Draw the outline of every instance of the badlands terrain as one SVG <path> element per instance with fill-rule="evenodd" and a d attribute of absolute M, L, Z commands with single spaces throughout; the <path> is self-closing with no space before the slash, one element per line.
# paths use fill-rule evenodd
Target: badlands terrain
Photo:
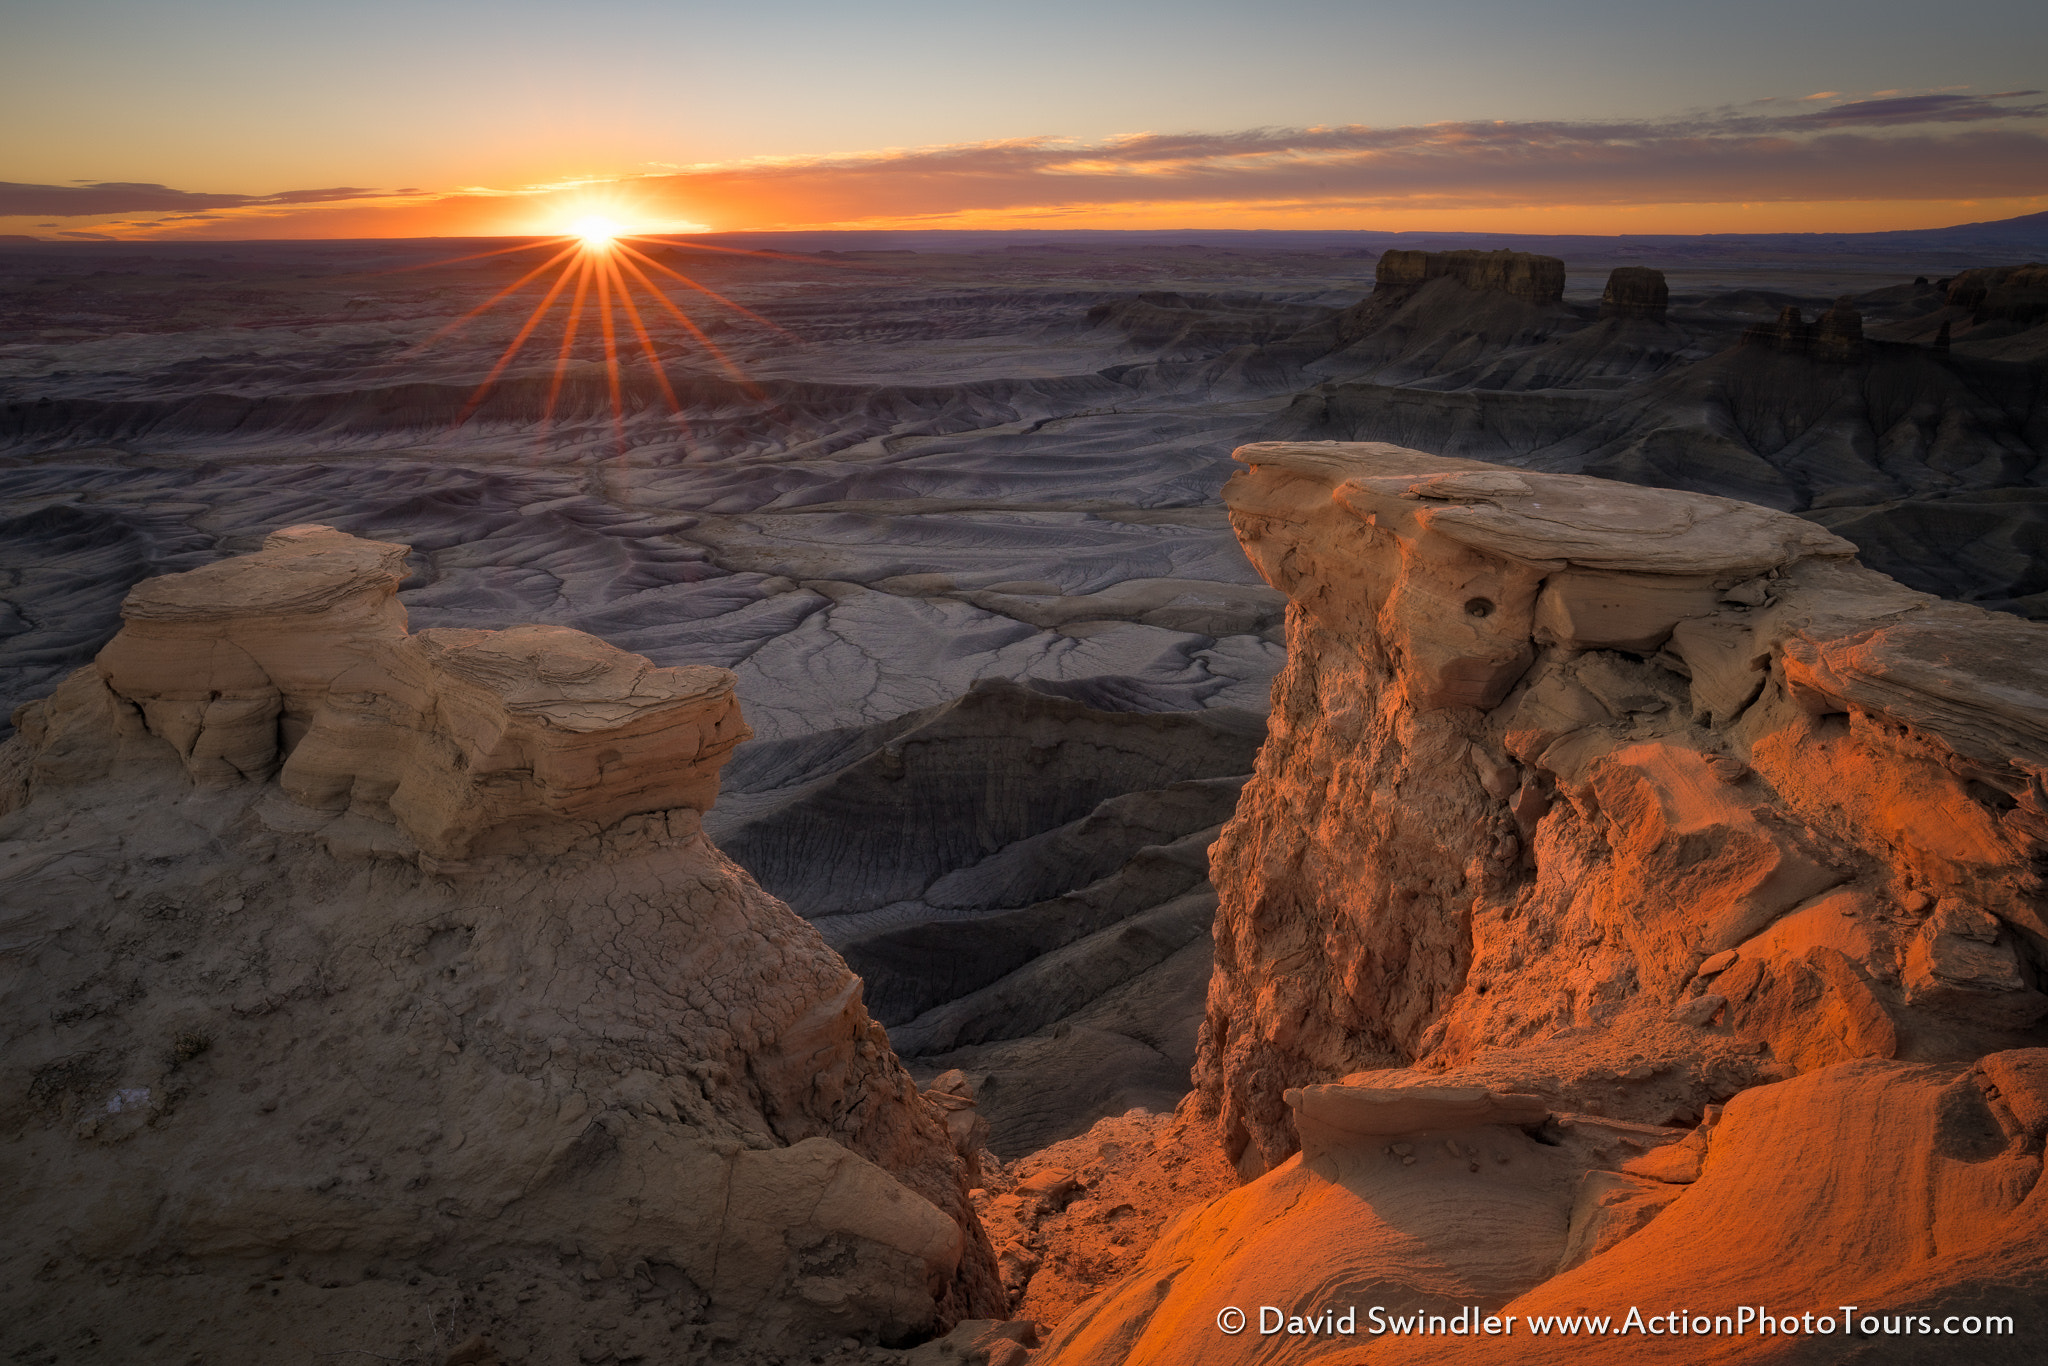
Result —
<path fill-rule="evenodd" d="M 2041 1318 L 2043 770 L 2048 275 L 2015 243 L 1962 233 L 1806 242 L 1592 244 L 1563 258 L 1326 235 L 842 239 L 655 251 L 745 309 L 690 305 L 727 360 L 657 331 L 678 411 L 636 356 L 612 379 L 587 330 L 552 398 L 555 334 L 477 391 L 525 315 L 508 303 L 450 329 L 529 268 L 480 244 L 34 245 L 0 250 L 0 690 L 15 719 L 5 758 L 7 1161 L 47 1235 L 10 1255 L 5 1345 L 17 1360 L 269 1360 L 319 1341 L 397 1361 L 1283 1361 L 1371 1343 L 1217 1333 L 1227 1297 L 1549 1310 L 1848 1294 Z M 1846 1346 L 1746 1338 L 1696 1343 L 1708 1358 L 1845 1360 Z M 1930 1360 L 1927 1343 L 1876 1336 L 1857 1360 Z M 2017 1338 L 1932 1359 L 2012 1360 Z"/>

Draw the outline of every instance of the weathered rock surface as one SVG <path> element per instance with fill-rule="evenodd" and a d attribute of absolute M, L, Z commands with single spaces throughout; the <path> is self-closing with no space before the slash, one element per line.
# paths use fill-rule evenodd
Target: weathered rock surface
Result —
<path fill-rule="evenodd" d="M 1259 770 L 1214 856 L 1222 904 L 1202 1083 L 1238 1152 L 1259 1168 L 1293 1151 L 1283 1091 L 1380 1061 L 1426 1056 L 1448 1065 L 1558 1029 L 1595 1026 L 1617 1034 L 1708 992 L 1698 970 L 1715 954 L 1737 954 L 1711 978 L 1731 1027 L 1805 1069 L 1858 1057 L 1972 1058 L 2048 1009 L 2032 977 L 2048 935 L 2037 861 L 2048 848 L 2048 680 L 2044 628 L 1913 594 L 1854 564 L 1847 545 L 1805 521 L 1717 498 L 1492 468 L 1389 448 L 1267 445 L 1240 452 L 1250 467 L 1227 494 L 1251 556 L 1295 601 L 1290 656 Z"/>
<path fill-rule="evenodd" d="M 1291 1095 L 1303 1122 L 1319 1141 L 1262 1178 L 1185 1215 L 1168 1229 L 1134 1272 L 1061 1323 L 1044 1356 L 1050 1363 L 1223 1363 L 1301 1361 L 1337 1336 L 1330 1323 L 1313 1333 L 1259 1331 L 1256 1312 L 1261 1305 L 1310 1316 L 1377 1304 L 1408 1313 L 1452 1314 L 1475 1302 L 1497 1304 L 1544 1283 L 1565 1253 L 1581 1172 L 1617 1162 L 1633 1149 L 1614 1132 L 1594 1127 L 1555 1128 L 1542 1103 L 1480 1087 L 1443 1087 L 1427 1076 L 1391 1072 L 1356 1076 Z M 1252 1321 L 1240 1336 L 1217 1332 L 1218 1315 L 1231 1305 L 1245 1310 Z"/>
<path fill-rule="evenodd" d="M 76 726 L 93 736 L 108 726 L 166 742 L 201 786 L 277 779 L 286 796 L 310 810 L 381 820 L 435 860 L 508 852 L 554 852 L 636 813 L 709 809 L 716 797 L 718 767 L 749 732 L 740 719 L 730 672 L 702 667 L 660 669 L 580 632 L 545 626 L 493 631 L 439 629 L 410 635 L 396 593 L 408 547 L 358 539 L 319 525 L 275 532 L 258 553 L 145 582 L 130 594 L 122 613 L 127 624 L 90 670 L 15 718 L 34 752 Z M 86 776 L 71 758 L 66 777 Z"/>
<path fill-rule="evenodd" d="M 2048 1225 L 2044 1220 L 2039 1111 L 2047 1049 L 1990 1054 L 1972 1070 L 1872 1061 L 1850 1063 L 1736 1097 L 1712 1134 L 1697 1178 L 1679 1187 L 1640 1231 L 1500 1307 L 1526 1325 L 1532 1316 L 1611 1312 L 1618 1328 L 1631 1305 L 1734 1318 L 1738 1310 L 1831 1316 L 1826 1334 L 1763 1332 L 1756 1323 L 1685 1336 L 1685 1357 L 1693 1361 L 2026 1362 L 2039 1354 L 2023 1328 L 2048 1297 Z M 1491 1362 L 1510 1344 L 1517 1363 L 1582 1362 L 1587 1343 L 1527 1333 L 1514 1340 L 1413 1339 L 1312 1358 L 1326 1363 Z M 1645 1332 L 1601 1342 L 1601 1354 L 1625 1362 L 1668 1361 L 1671 1346 Z M 2010 1315 L 2012 1329 L 1966 1333 L 1962 1318 Z M 1841 1322 L 1848 1305 L 1856 1306 L 1854 1329 Z"/>
<path fill-rule="evenodd" d="M 28 707 L 4 752 L 14 807 L 1 823 L 5 1165 L 22 1233 L 4 1250 L 8 1349 L 78 1360 L 292 1359 L 330 1348 L 435 1359 L 479 1332 L 507 1359 L 558 1360 L 603 1341 L 617 1355 L 718 1361 L 845 1338 L 902 1343 L 1005 1308 L 991 1252 L 967 1201 L 966 1170 L 944 1108 L 921 1096 L 861 1004 L 861 983 L 813 929 L 717 852 L 699 828 L 726 752 L 743 731 L 723 670 L 661 669 L 563 628 L 407 633 L 392 593 L 403 548 L 297 527 L 254 556 L 139 587 L 123 635 L 51 699 Z"/>
<path fill-rule="evenodd" d="M 1807 521 L 1723 499 L 1478 465 L 1385 446 L 1248 446 L 1227 497 L 1253 562 L 1290 596 L 1290 653 L 1257 771 L 1213 852 L 1216 964 L 1189 1118 L 1209 1117 L 1246 1186 L 1169 1229 L 1140 1266 L 1061 1325 L 1046 1353 L 1052 1363 L 1308 1361 L 1345 1345 L 1341 1331 L 1216 1333 L 1223 1308 L 1517 1314 L 1516 1340 L 1357 1328 L 1355 1361 L 1582 1359 L 1583 1338 L 1529 1341 L 1531 1314 L 1786 1311 L 1876 1305 L 1892 1315 L 2035 1314 L 2048 1299 L 2048 1250 L 2038 1219 L 2047 999 L 2038 988 L 2048 933 L 2048 628 L 1917 595 L 1855 564 L 1850 547 Z M 1883 1329 L 1868 1360 L 2023 1361 L 2022 1336 L 1924 1338 Z M 1699 1360 L 1846 1360 L 1834 1345 L 1758 1334 L 1690 1338 Z M 1667 1360 L 1669 1344 L 1649 1334 L 1600 1344 L 1623 1361 Z"/>

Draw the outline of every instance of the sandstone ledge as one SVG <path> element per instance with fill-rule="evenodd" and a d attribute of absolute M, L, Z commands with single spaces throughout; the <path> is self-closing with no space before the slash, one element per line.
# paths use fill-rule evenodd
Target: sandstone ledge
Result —
<path fill-rule="evenodd" d="M 80 777 L 153 740 L 167 746 L 199 785 L 227 786 L 276 778 L 287 798 L 308 811 L 395 826 L 389 850 L 412 849 L 443 864 L 493 853 L 559 852 L 631 815 L 668 810 L 708 811 L 716 797 L 718 768 L 747 735 L 727 670 L 705 667 L 660 668 L 581 632 L 552 626 L 409 632 L 397 595 L 407 547 L 356 538 L 323 526 L 300 526 L 273 533 L 258 553 L 140 583 L 124 604 L 125 626 L 95 662 L 45 703 L 31 704 L 16 722 L 40 757 L 42 779 Z"/>

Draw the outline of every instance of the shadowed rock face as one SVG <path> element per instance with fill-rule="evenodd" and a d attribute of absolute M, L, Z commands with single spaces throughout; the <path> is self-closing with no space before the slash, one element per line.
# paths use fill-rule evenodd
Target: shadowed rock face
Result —
<path fill-rule="evenodd" d="M 2048 942 L 2048 628 L 1917 595 L 1855 564 L 1848 545 L 1802 519 L 1727 500 L 1450 460 L 1383 445 L 1260 444 L 1225 493 L 1250 556 L 1290 598 L 1289 653 L 1257 770 L 1211 858 L 1217 892 L 1216 965 L 1189 1120 L 1211 1117 L 1247 1185 L 1182 1219 L 1130 1274 L 1067 1318 L 1043 1355 L 1052 1366 L 1583 1360 L 1584 1341 L 1531 1335 L 1529 1315 L 1650 1309 L 1881 1305 L 1888 1314 L 2031 1313 L 2048 1272 L 2041 1180 L 2048 1085 L 2039 971 Z M 1405 1314 L 1517 1314 L 1515 1340 L 1393 1334 L 1366 1345 L 1372 1304 Z M 1305 1315 L 1356 1304 L 1356 1335 L 1207 1331 L 1225 1306 L 1277 1305 Z M 1895 1328 L 1875 1360 L 2026 1361 L 2019 1335 L 1914 1340 Z M 1690 1341 L 1702 1361 L 1783 1361 L 1784 1339 L 1751 1330 Z M 1663 1344 L 1620 1359 L 1662 1360 Z"/>
<path fill-rule="evenodd" d="M 2048 265 L 2028 264 L 1963 271 L 1952 279 L 1947 289 L 1946 302 L 1952 308 L 1970 310 L 1972 322 L 2004 321 L 2030 325 L 2048 315 Z"/>
<path fill-rule="evenodd" d="M 9 1342 L 93 1340 L 82 1361 L 133 1355 L 175 1323 L 181 1351 L 286 1359 L 338 1339 L 387 1356 L 413 1350 L 425 1311 L 455 1286 L 472 1301 L 456 1318 L 533 1359 L 561 1359 L 602 1335 L 628 1354 L 722 1361 L 733 1341 L 793 1350 L 850 1336 L 901 1342 L 1004 1307 L 991 1253 L 966 1200 L 965 1169 L 942 1111 L 923 1099 L 861 1003 L 861 983 L 814 931 L 716 850 L 699 828 L 729 749 L 745 734 L 723 669 L 661 668 L 566 628 L 407 632 L 393 595 L 404 548 L 302 526 L 275 534 L 260 553 L 137 587 L 120 636 L 50 699 L 25 706 L 0 757 L 8 788 L 0 835 L 7 957 L 0 985 L 6 1129 L 25 1231 L 7 1250 Z M 226 1321 L 205 1306 L 234 1297 Z"/>
<path fill-rule="evenodd" d="M 747 747 L 728 773 L 732 792 L 706 824 L 721 847 L 812 921 L 867 983 L 866 1003 L 919 1075 L 960 1067 L 975 1075 L 995 1152 L 1016 1157 L 1137 1106 L 1169 1111 L 1185 1093 L 1202 1006 L 1214 896 L 1207 882 L 1206 850 L 1232 809 L 1265 731 L 1261 717 L 1226 707 L 1193 713 L 1132 713 L 990 679 L 953 702 L 881 725 Z"/>
<path fill-rule="evenodd" d="M 1390 250 L 1381 255 L 1376 271 L 1376 292 L 1401 290 L 1435 278 L 1448 277 L 1473 290 L 1493 290 L 1537 304 L 1557 303 L 1562 297 L 1565 278 L 1564 262 L 1558 258 L 1502 249 L 1494 252 L 1459 250 L 1438 253 L 1412 250 Z"/>
<path fill-rule="evenodd" d="M 1742 345 L 1767 347 L 1780 353 L 1841 361 L 1856 359 L 1864 353 L 1862 320 L 1851 296 L 1843 296 L 1811 324 L 1805 322 L 1797 305 L 1785 307 L 1775 325 L 1757 325 L 1745 330 Z"/>
<path fill-rule="evenodd" d="M 1669 300 L 1669 290 L 1662 271 L 1644 267 L 1619 267 L 1612 271 L 1601 300 L 1601 318 L 1642 318 L 1660 322 L 1665 321 Z"/>

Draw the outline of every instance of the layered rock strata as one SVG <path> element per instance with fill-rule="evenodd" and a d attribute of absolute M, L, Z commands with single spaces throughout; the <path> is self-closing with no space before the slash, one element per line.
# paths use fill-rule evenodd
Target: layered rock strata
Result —
<path fill-rule="evenodd" d="M 91 679 L 78 679 L 16 723 L 38 736 L 69 725 L 97 682 L 109 693 L 117 727 L 170 744 L 196 784 L 211 786 L 275 778 L 286 795 L 305 808 L 390 822 L 434 860 L 504 852 L 552 852 L 639 812 L 711 808 L 719 767 L 748 732 L 740 717 L 729 671 L 705 667 L 659 668 L 575 630 L 537 626 L 498 631 L 439 629 L 410 634 L 397 595 L 408 547 L 356 538 L 321 525 L 273 532 L 259 552 L 138 584 L 123 604 L 123 629 L 99 656 Z"/>
<path fill-rule="evenodd" d="M 992 678 L 951 702 L 878 725 L 747 746 L 726 774 L 726 794 L 705 825 L 718 846 L 814 924 L 868 984 L 864 1002 L 917 1075 L 971 1069 L 997 1154 L 1015 1159 L 1136 1106 L 1167 1113 L 1186 1094 L 1208 974 L 1208 937 L 1216 900 L 1207 880 L 1207 848 L 1232 811 L 1264 735 L 1263 716 L 1229 707 L 1187 713 L 1104 709 L 1102 696 L 1086 701 Z"/>
<path fill-rule="evenodd" d="M 1947 282 L 1946 301 L 1950 307 L 1969 310 L 1972 322 L 2006 321 L 2024 325 L 2035 323 L 2048 316 L 2048 265 L 2032 263 L 2023 265 L 1966 270 Z"/>
<path fill-rule="evenodd" d="M 138 587 L 122 635 L 48 700 L 23 709 L 3 751 L 14 810 L 2 820 L 6 1166 L 23 1234 L 7 1249 L 6 1344 L 76 1360 L 290 1359 L 333 1348 L 436 1362 L 470 1337 L 506 1359 L 558 1360 L 590 1353 L 722 1361 L 840 1341 L 905 1342 L 1005 1308 L 991 1252 L 966 1200 L 966 1168 L 943 1107 L 921 1096 L 861 1004 L 862 984 L 811 928 L 716 851 L 699 828 L 727 751 L 745 733 L 722 669 L 662 669 L 567 629 L 408 632 L 394 597 L 405 548 L 293 527 L 254 555 Z"/>
<path fill-rule="evenodd" d="M 1297 1146 L 1282 1093 L 1302 1083 L 1415 1058 L 1446 1066 L 1563 1030 L 1679 1023 L 1755 1041 L 1759 1076 L 1863 1057 L 1958 1061 L 2018 1040 L 2048 1008 L 2034 978 L 2048 935 L 2041 869 L 2048 864 L 2048 629 L 1911 592 L 1855 564 L 1851 546 L 1804 520 L 1725 499 L 1505 469 L 1383 446 L 1268 445 L 1247 447 L 1226 496 L 1252 561 L 1291 597 L 1289 667 L 1276 685 L 1271 740 L 1213 859 L 1221 906 L 1200 1085 L 1248 1172 L 1265 1169 Z M 1668 1102 L 1690 1113 L 1721 1097 L 1704 1092 Z"/>
<path fill-rule="evenodd" d="M 1552 304 L 1561 301 L 1565 279 L 1564 262 L 1558 258 L 1504 249 L 1495 251 L 1461 250 L 1441 252 L 1395 249 L 1382 253 L 1375 270 L 1376 294 L 1393 295 L 1440 277 L 1452 278 L 1470 289 L 1496 291 L 1537 304 Z"/>

